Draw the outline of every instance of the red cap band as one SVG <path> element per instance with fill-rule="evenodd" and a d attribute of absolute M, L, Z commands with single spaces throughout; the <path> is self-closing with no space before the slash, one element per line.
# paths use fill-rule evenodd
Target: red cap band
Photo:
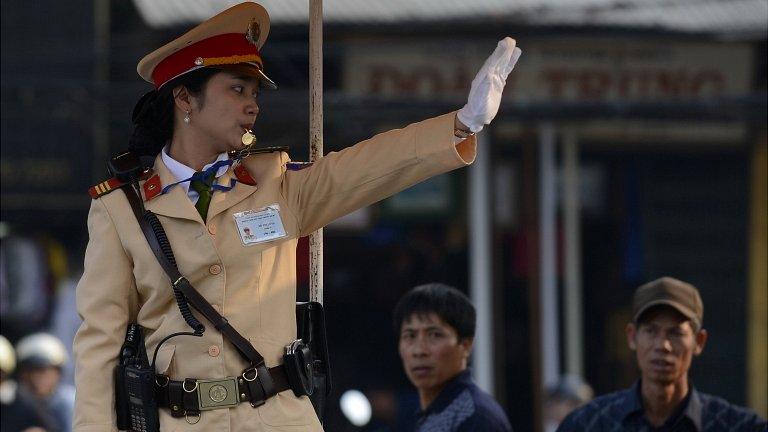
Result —
<path fill-rule="evenodd" d="M 184 48 L 167 57 L 157 65 L 152 73 L 152 78 L 156 88 L 160 88 L 163 84 L 176 77 L 199 67 L 228 64 L 247 63 L 256 63 L 261 69 L 263 65 L 260 53 L 255 45 L 249 42 L 243 33 L 229 33 L 215 36 L 199 41 Z"/>

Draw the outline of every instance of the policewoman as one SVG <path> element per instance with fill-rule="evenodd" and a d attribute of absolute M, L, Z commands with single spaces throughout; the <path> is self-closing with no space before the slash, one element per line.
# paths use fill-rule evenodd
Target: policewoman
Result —
<path fill-rule="evenodd" d="M 219 313 L 258 350 L 269 368 L 280 366 L 285 346 L 296 338 L 295 301 L 297 239 L 350 212 L 380 200 L 425 179 L 472 163 L 477 146 L 473 135 L 495 116 L 505 81 L 520 53 L 512 39 L 504 38 L 473 81 L 468 103 L 461 110 L 386 132 L 341 151 L 328 154 L 313 165 L 293 164 L 286 153 L 278 151 L 239 157 L 244 132 L 251 128 L 259 113 L 258 92 L 277 87 L 264 73 L 266 64 L 260 52 L 269 31 L 269 16 L 262 6 L 249 2 L 233 6 L 144 57 L 138 64 L 138 74 L 156 88 L 141 99 L 132 113 L 135 128 L 129 147 L 135 154 L 154 157 L 154 165 L 141 182 L 142 205 L 159 217 L 174 253 L 179 271 Z M 114 177 L 90 189 L 93 199 L 88 218 L 89 241 L 85 256 L 84 274 L 77 288 L 77 307 L 83 321 L 74 343 L 77 393 L 74 431 L 115 431 L 113 372 L 128 323 L 136 322 L 145 328 L 147 352 L 151 355 L 163 337 L 189 330 L 175 303 L 169 280 L 149 247 L 126 196 L 119 188 L 121 183 Z M 172 406 L 160 406 L 160 429 L 166 431 L 320 431 L 321 425 L 307 396 L 296 397 L 291 390 L 283 389 L 254 408 L 246 399 L 222 408 L 202 411 L 195 417 L 172 415 Z M 247 365 L 232 344 L 206 321 L 207 329 L 202 337 L 180 336 L 162 344 L 157 353 L 155 372 L 176 381 L 216 380 L 239 376 Z"/>

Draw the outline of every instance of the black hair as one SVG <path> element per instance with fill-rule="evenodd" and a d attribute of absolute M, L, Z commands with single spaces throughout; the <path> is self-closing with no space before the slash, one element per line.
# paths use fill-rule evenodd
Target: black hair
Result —
<path fill-rule="evenodd" d="M 422 316 L 434 313 L 450 326 L 455 329 L 460 340 L 466 338 L 471 338 L 475 336 L 476 314 L 475 308 L 465 294 L 453 287 L 440 283 L 431 283 L 416 287 L 404 295 L 397 304 L 393 313 L 393 323 L 396 334 L 399 337 L 403 323 L 414 315 Z"/>
<path fill-rule="evenodd" d="M 202 95 L 204 87 L 210 79 L 222 70 L 208 68 L 199 69 L 182 75 L 166 83 L 158 90 L 152 90 L 141 97 L 133 109 L 132 118 L 134 129 L 129 142 L 129 150 L 138 156 L 157 156 L 168 140 L 172 137 L 174 124 L 174 104 L 173 89 L 182 85 L 194 96 Z"/>

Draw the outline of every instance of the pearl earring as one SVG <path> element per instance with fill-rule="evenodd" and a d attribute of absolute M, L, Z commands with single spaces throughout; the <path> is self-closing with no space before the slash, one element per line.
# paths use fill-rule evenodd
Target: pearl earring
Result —
<path fill-rule="evenodd" d="M 184 123 L 189 124 L 190 122 L 190 112 L 188 111 L 185 112 L 185 117 L 183 119 Z"/>

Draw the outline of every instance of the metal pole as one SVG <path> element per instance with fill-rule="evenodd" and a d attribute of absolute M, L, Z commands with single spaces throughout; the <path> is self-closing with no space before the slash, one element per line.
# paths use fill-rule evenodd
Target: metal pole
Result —
<path fill-rule="evenodd" d="M 556 205 L 555 128 L 552 123 L 547 122 L 539 125 L 540 146 L 539 144 L 540 158 L 539 166 L 540 186 L 539 216 L 540 220 L 540 276 L 541 290 L 540 317 L 541 339 L 542 383 L 545 388 L 553 384 L 557 381 L 560 369 L 559 358 L 559 330 L 556 267 Z"/>
<path fill-rule="evenodd" d="M 323 11 L 322 6 L 322 0 L 309 0 L 309 7 L 309 113 L 310 145 L 309 160 L 313 163 L 323 157 L 323 91 L 322 28 Z M 310 256 L 310 300 L 323 303 L 323 229 L 321 228 L 311 234 L 309 238 Z"/>
<path fill-rule="evenodd" d="M 491 265 L 492 261 L 491 246 L 491 216 L 489 191 L 490 163 L 488 132 L 477 135 L 477 145 L 479 150 L 475 161 L 469 170 L 469 198 L 468 203 L 470 246 L 470 295 L 477 312 L 477 317 L 472 370 L 478 386 L 489 393 L 494 395 L 493 314 Z"/>
<path fill-rule="evenodd" d="M 565 246 L 565 285 L 564 289 L 565 337 L 566 364 L 564 369 L 569 373 L 584 377 L 583 362 L 582 298 L 581 275 L 580 206 L 580 194 L 578 157 L 579 151 L 577 135 L 573 129 L 568 129 L 563 136 L 563 184 L 564 206 Z"/>

